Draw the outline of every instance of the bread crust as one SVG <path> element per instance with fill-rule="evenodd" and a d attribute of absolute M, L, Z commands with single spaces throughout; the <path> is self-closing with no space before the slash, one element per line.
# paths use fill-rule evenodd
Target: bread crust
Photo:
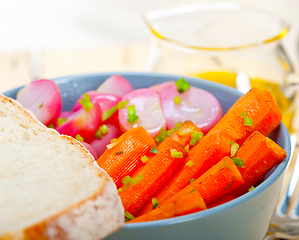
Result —
<path fill-rule="evenodd" d="M 37 124 L 39 126 L 38 131 L 45 131 L 54 137 L 64 138 L 68 143 L 80 148 L 78 149 L 84 153 L 85 160 L 96 169 L 99 178 L 104 179 L 105 184 L 101 185 L 92 195 L 81 201 L 48 218 L 25 229 L 21 229 L 14 232 L 8 232 L 1 236 L 0 234 L 0 240 L 33 240 L 37 239 L 41 240 L 45 239 L 54 240 L 62 240 L 97 239 L 103 239 L 108 235 L 124 226 L 124 210 L 115 185 L 110 177 L 106 173 L 105 171 L 98 166 L 92 156 L 84 147 L 80 142 L 71 137 L 59 134 L 56 130 L 47 128 L 32 115 L 28 112 L 17 102 L 0 94 L 0 101 L 18 108 L 22 115 L 27 118 L 30 122 Z"/>

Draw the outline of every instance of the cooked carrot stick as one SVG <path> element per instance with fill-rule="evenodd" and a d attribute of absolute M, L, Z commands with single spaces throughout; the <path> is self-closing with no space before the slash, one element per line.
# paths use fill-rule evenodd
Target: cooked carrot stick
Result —
<path fill-rule="evenodd" d="M 151 221 L 164 219 L 172 217 L 185 215 L 187 214 L 196 212 L 207 209 L 207 208 L 203 200 L 198 191 L 193 191 L 182 196 L 170 203 L 161 207 L 158 207 L 152 211 L 146 214 L 132 220 L 127 223 L 134 223 L 138 222 Z"/>
<path fill-rule="evenodd" d="M 221 205 L 237 198 L 238 197 L 233 194 L 229 193 L 227 193 L 227 194 L 216 200 L 212 202 L 208 205 L 207 206 L 208 209 L 211 208 Z"/>
<path fill-rule="evenodd" d="M 227 134 L 220 131 L 216 132 L 207 136 L 203 137 L 199 142 L 190 152 L 185 164 L 172 176 L 158 193 L 154 197 L 158 199 L 158 201 L 164 201 L 187 186 L 189 184 L 191 179 L 195 179 L 204 173 L 214 165 L 218 163 L 223 157 L 230 155 L 231 147 L 230 143 L 231 139 Z M 138 216 L 142 215 L 152 210 L 153 205 L 149 203 L 144 207 L 143 207 L 137 215 Z"/>
<path fill-rule="evenodd" d="M 197 179 L 191 183 L 186 187 L 169 198 L 162 202 L 160 202 L 160 206 L 166 205 L 170 202 L 172 202 L 183 195 L 194 190 L 198 191 L 207 205 L 216 200 L 240 186 L 244 183 L 243 179 L 237 167 L 233 161 L 230 157 L 226 156 L 219 162 L 214 166 L 207 171 Z"/>
<path fill-rule="evenodd" d="M 140 171 L 138 176 L 142 176 L 141 180 L 135 184 L 128 187 L 126 185 L 119 189 L 119 194 L 126 212 L 127 210 L 132 216 L 138 211 L 146 204 L 150 201 L 157 191 L 160 190 L 163 185 L 177 169 L 185 160 L 187 156 L 187 152 L 180 145 L 180 144 L 171 139 L 166 139 L 158 146 L 156 155 L 143 167 L 142 171 Z"/>
<path fill-rule="evenodd" d="M 268 136 L 280 123 L 282 118 L 282 114 L 278 106 L 269 91 L 265 90 L 261 90 L 257 88 L 253 88 L 240 98 L 237 101 L 227 112 L 219 122 L 210 130 L 208 134 L 210 134 L 218 130 L 225 132 L 231 136 L 237 143 L 241 145 L 245 140 L 252 132 L 257 131 L 261 132 L 263 135 Z"/>
<path fill-rule="evenodd" d="M 146 155 L 155 144 L 153 139 L 152 139 L 147 131 L 142 127 L 137 127 L 131 129 L 119 137 L 114 143 L 110 144 L 102 155 L 98 158 L 97 162 L 101 168 L 103 168 L 113 180 L 117 187 L 120 187 L 122 183 L 121 181 L 123 177 L 134 173 L 139 167 L 143 165 L 141 158 L 142 156 Z"/>
<path fill-rule="evenodd" d="M 245 184 L 232 191 L 232 194 L 239 196 L 247 192 L 251 186 L 255 186 L 271 169 L 282 161 L 287 155 L 284 149 L 283 149 L 277 144 L 269 138 L 264 136 L 258 132 L 254 132 L 243 144 L 240 148 L 236 153 L 235 158 L 238 159 L 242 159 L 244 167 L 238 167 L 239 170 L 244 180 Z"/>
<path fill-rule="evenodd" d="M 195 146 L 203 136 L 203 134 L 201 130 L 191 121 L 185 121 L 180 128 L 179 128 L 171 134 L 168 138 L 170 138 L 176 141 L 182 145 L 182 146 L 187 147 L 189 144 L 189 150 Z"/>

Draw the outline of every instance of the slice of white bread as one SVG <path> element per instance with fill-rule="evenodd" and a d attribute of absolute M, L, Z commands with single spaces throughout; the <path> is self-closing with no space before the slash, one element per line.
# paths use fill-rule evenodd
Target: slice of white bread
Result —
<path fill-rule="evenodd" d="M 49 129 L 34 118 L 15 101 L 0 95 L 0 239 L 58 239 L 74 240 L 101 239 L 124 225 L 124 210 L 116 188 L 110 177 L 98 166 L 89 152 L 77 141 L 70 137 L 61 135 L 53 129 Z"/>

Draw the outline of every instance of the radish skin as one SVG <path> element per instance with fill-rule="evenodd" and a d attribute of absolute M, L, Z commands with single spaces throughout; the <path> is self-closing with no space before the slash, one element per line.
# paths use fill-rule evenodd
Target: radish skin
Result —
<path fill-rule="evenodd" d="M 97 92 L 110 94 L 114 94 L 122 97 L 131 92 L 134 90 L 130 82 L 122 76 L 118 75 L 113 75 L 107 79 L 98 87 Z"/>

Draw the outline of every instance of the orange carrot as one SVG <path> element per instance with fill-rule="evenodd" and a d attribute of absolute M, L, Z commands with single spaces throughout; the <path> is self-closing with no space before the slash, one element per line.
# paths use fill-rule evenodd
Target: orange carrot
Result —
<path fill-rule="evenodd" d="M 237 198 L 238 197 L 233 194 L 229 193 L 227 193 L 227 194 L 216 200 L 212 202 L 208 205 L 207 206 L 208 209 L 211 208 L 221 205 Z"/>
<path fill-rule="evenodd" d="M 237 141 L 241 145 L 252 132 L 257 131 L 261 132 L 263 135 L 268 136 L 280 123 L 282 118 L 282 114 L 278 106 L 272 96 L 270 92 L 266 90 L 261 90 L 257 88 L 253 88 L 240 98 L 237 101 L 227 112 L 219 122 L 209 131 L 208 135 L 218 130 L 225 132 L 232 137 L 233 141 Z"/>
<path fill-rule="evenodd" d="M 122 183 L 121 181 L 123 177 L 124 177 L 135 172 L 139 167 L 143 165 L 141 158 L 142 156 L 146 155 L 155 144 L 153 139 L 152 139 L 147 131 L 142 127 L 138 127 L 131 129 L 119 137 L 115 142 L 110 144 L 102 155 L 98 158 L 97 162 L 100 167 L 104 169 L 113 180 L 117 187 L 120 187 Z"/>
<path fill-rule="evenodd" d="M 207 205 L 216 200 L 240 186 L 244 183 L 243 179 L 237 167 L 233 161 L 230 157 L 226 156 L 219 162 L 198 178 L 182 190 L 164 201 L 160 202 L 160 206 L 166 205 L 170 202 L 172 202 L 183 195 L 194 190 L 198 191 Z"/>
<path fill-rule="evenodd" d="M 203 136 L 203 134 L 201 130 L 191 121 L 185 121 L 180 128 L 179 128 L 171 134 L 168 138 L 170 138 L 176 141 L 182 145 L 182 146 L 187 147 L 189 144 L 189 150 L 195 146 Z"/>
<path fill-rule="evenodd" d="M 154 198 L 157 198 L 159 202 L 164 201 L 187 186 L 190 182 L 191 179 L 197 178 L 204 173 L 214 165 L 218 163 L 223 157 L 230 155 L 231 147 L 230 143 L 231 139 L 228 135 L 220 131 L 216 132 L 207 136 L 203 137 L 199 142 L 190 152 L 185 164 L 175 173 L 157 194 Z M 152 210 L 153 205 L 149 203 L 138 213 L 137 217 L 138 216 L 142 215 Z"/>
<path fill-rule="evenodd" d="M 232 194 L 239 196 L 247 192 L 251 186 L 255 186 L 271 169 L 282 161 L 287 155 L 284 149 L 283 149 L 277 144 L 269 138 L 264 136 L 258 132 L 254 132 L 243 144 L 240 148 L 236 153 L 234 157 L 237 159 L 242 159 L 244 167 L 238 167 L 238 168 L 244 180 L 244 185 L 232 191 Z"/>
<path fill-rule="evenodd" d="M 127 223 L 132 223 L 148 221 L 159 220 L 177 216 L 180 216 L 196 212 L 207 209 L 207 208 L 203 200 L 198 191 L 193 191 L 182 196 L 170 203 L 161 207 L 158 207 L 152 211 L 146 214 L 132 220 Z"/>
<path fill-rule="evenodd" d="M 171 139 L 165 139 L 157 148 L 158 151 L 154 157 L 150 159 L 142 169 L 137 177 L 142 179 L 135 184 L 132 184 L 126 185 L 119 189 L 119 194 L 126 212 L 127 210 L 132 216 L 138 211 L 146 204 L 150 201 L 157 191 L 159 191 L 161 188 L 170 177 L 181 165 L 185 160 L 187 156 L 187 152 L 180 145 L 180 144 Z"/>

